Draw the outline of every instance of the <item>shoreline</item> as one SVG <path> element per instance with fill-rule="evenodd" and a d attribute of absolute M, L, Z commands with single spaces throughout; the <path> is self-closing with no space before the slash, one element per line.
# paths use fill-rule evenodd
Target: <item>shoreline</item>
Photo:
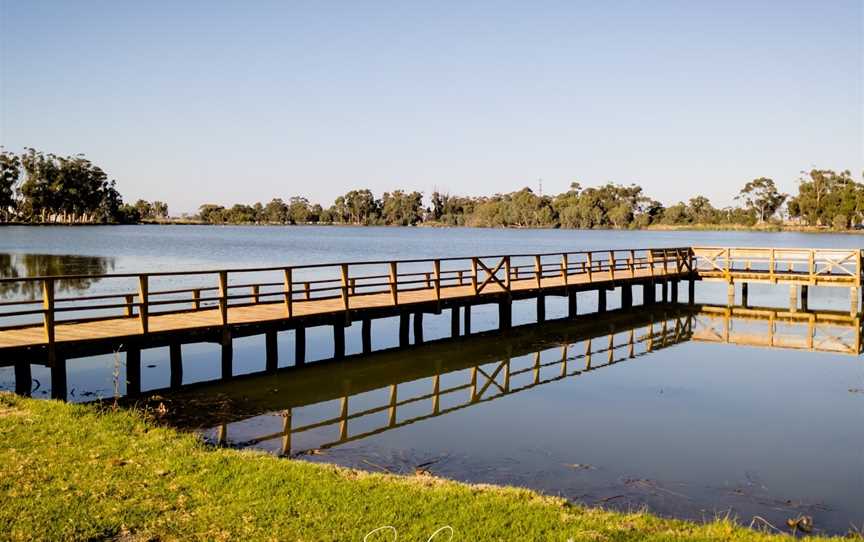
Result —
<path fill-rule="evenodd" d="M 665 225 L 657 224 L 639 228 L 565 228 L 552 226 L 548 227 L 515 227 L 511 226 L 497 227 L 462 225 L 448 225 L 437 223 L 422 223 L 415 225 L 322 223 L 291 224 L 273 223 L 216 223 L 188 220 L 165 220 L 163 221 L 145 221 L 131 224 L 113 223 L 41 223 L 19 222 L 0 222 L 0 227 L 95 227 L 124 226 L 208 226 L 231 227 L 326 227 L 399 228 L 472 229 L 507 230 L 560 230 L 583 231 L 646 231 L 650 232 L 689 231 L 698 231 L 776 233 L 844 234 L 864 234 L 864 228 L 860 229 L 851 228 L 840 230 L 826 227 L 795 225 L 778 225 L 753 226 L 708 224 Z"/>
<path fill-rule="evenodd" d="M 0 522 L 10 526 L 9 539 L 26 539 L 38 532 L 47 539 L 208 539 L 282 540 L 297 539 L 362 540 L 367 533 L 391 525 L 404 540 L 425 540 L 446 525 L 452 529 L 455 540 L 539 539 L 572 540 L 708 540 L 761 541 L 788 540 L 788 534 L 769 534 L 764 524 L 760 530 L 747 528 L 723 515 L 702 523 L 660 517 L 645 511 L 626 513 L 572 504 L 563 499 L 520 488 L 459 483 L 428 474 L 402 475 L 375 473 L 278 457 L 266 453 L 211 447 L 195 435 L 159 425 L 142 412 L 20 397 L 0 392 L 0 428 L 5 438 L 0 450 L 0 476 L 8 499 L 0 509 Z M 815 535 L 812 540 L 829 539 Z"/>

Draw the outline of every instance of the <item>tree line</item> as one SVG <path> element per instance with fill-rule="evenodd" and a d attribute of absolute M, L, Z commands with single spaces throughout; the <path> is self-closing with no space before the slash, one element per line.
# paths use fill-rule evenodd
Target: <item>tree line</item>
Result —
<path fill-rule="evenodd" d="M 746 182 L 735 197 L 736 205 L 717 208 L 703 195 L 668 206 L 645 194 L 641 186 L 609 183 L 596 187 L 584 187 L 578 182 L 572 183 L 568 191 L 553 195 L 538 195 L 528 187 L 510 193 L 476 197 L 450 195 L 434 191 L 425 207 L 422 193 L 398 190 L 384 193 L 379 199 L 368 189 L 350 190 L 326 208 L 299 195 L 286 200 L 276 198 L 267 203 L 237 204 L 229 207 L 213 204 L 202 204 L 195 219 L 214 224 L 290 224 L 419 225 L 534 228 L 545 227 L 576 228 L 642 228 L 650 226 L 724 225 L 749 226 L 786 223 L 844 229 L 861 224 L 864 219 L 864 184 L 854 181 L 850 171 L 813 170 L 802 173 L 798 186 L 798 194 L 793 196 L 780 192 L 773 179 L 762 177 Z"/>
<path fill-rule="evenodd" d="M 155 220 L 168 217 L 168 208 L 165 203 L 157 201 L 151 203 L 141 200 L 132 205 L 124 204 L 114 180 L 109 180 L 107 174 L 83 155 L 61 156 L 28 148 L 17 154 L 0 149 L 0 222 L 49 223 L 137 223 L 144 220 Z"/>
<path fill-rule="evenodd" d="M 745 183 L 738 192 L 735 205 L 717 208 L 703 195 L 667 206 L 645 194 L 641 186 L 610 183 L 595 187 L 585 187 L 575 181 L 566 192 L 552 195 L 537 194 L 528 187 L 511 193 L 475 197 L 446 194 L 434 191 L 425 204 L 423 194 L 416 191 L 393 190 L 378 197 L 368 189 L 351 190 L 326 207 L 300 196 L 291 197 L 286 201 L 276 197 L 267 203 L 237 204 L 228 207 L 212 204 L 201 205 L 195 219 L 211 224 L 275 224 L 426 225 L 529 228 L 546 227 L 575 228 L 642 228 L 651 226 L 724 225 L 751 226 L 768 223 L 787 223 L 841 229 L 860 226 L 864 220 L 864 183 L 854 180 L 850 171 L 814 169 L 801 173 L 795 195 L 780 193 L 773 179 L 761 177 Z M 20 155 L 0 149 L 0 221 L 36 223 L 132 223 L 168 220 L 168 206 L 165 202 L 139 200 L 132 204 L 125 204 L 112 179 L 99 167 L 82 155 L 60 156 L 27 148 Z"/>

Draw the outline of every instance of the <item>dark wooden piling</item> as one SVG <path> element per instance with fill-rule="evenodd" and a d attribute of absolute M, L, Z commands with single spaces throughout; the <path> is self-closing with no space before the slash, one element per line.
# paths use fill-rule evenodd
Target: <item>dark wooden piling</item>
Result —
<path fill-rule="evenodd" d="M 306 360 L 306 327 L 300 326 L 294 329 L 295 346 L 294 366 L 301 366 L 305 364 Z"/>
<path fill-rule="evenodd" d="M 661 283 L 661 298 L 663 303 L 667 303 L 668 301 L 668 291 L 669 285 L 667 281 L 663 280 Z"/>
<path fill-rule="evenodd" d="M 808 285 L 802 285 L 800 290 L 801 300 L 801 307 L 802 311 L 808 311 L 808 305 L 809 289 Z"/>
<path fill-rule="evenodd" d="M 688 303 L 691 305 L 695 304 L 695 280 L 692 278 L 688 280 Z"/>
<path fill-rule="evenodd" d="M 512 301 L 509 299 L 505 299 L 498 302 L 499 325 L 499 330 L 509 330 L 512 326 Z"/>
<path fill-rule="evenodd" d="M 602 313 L 606 312 L 607 304 L 607 292 L 605 288 L 601 288 L 597 290 L 598 296 L 598 305 L 597 312 Z"/>
<path fill-rule="evenodd" d="M 170 388 L 178 388 L 182 386 L 183 378 L 182 351 L 181 343 L 177 342 L 169 345 L 170 373 Z M 224 350 L 223 352 L 223 364 L 224 362 Z"/>
<path fill-rule="evenodd" d="M 399 316 L 399 347 L 405 347 L 409 346 L 410 342 L 410 312 L 402 312 Z"/>
<path fill-rule="evenodd" d="M 678 304 L 679 285 L 679 281 L 677 280 L 670 281 L 671 295 L 671 303 Z"/>
<path fill-rule="evenodd" d="M 68 394 L 67 389 L 67 375 L 66 360 L 64 357 L 57 355 L 54 360 L 54 363 L 50 366 L 51 382 L 51 399 L 57 399 L 66 400 Z"/>
<path fill-rule="evenodd" d="M 457 338 L 460 334 L 460 309 L 458 305 L 451 308 L 451 327 L 450 332 L 451 338 Z"/>
<path fill-rule="evenodd" d="M 628 308 L 632 307 L 632 285 L 626 284 L 621 286 L 621 308 Z"/>
<path fill-rule="evenodd" d="M 741 289 L 741 303 L 742 307 L 748 307 L 749 303 L 749 283 L 743 281 Z"/>
<path fill-rule="evenodd" d="M 341 318 L 337 317 L 333 324 L 333 359 L 341 359 L 345 357 L 345 320 Z"/>
<path fill-rule="evenodd" d="M 361 333 L 362 353 L 367 354 L 372 352 L 372 339 L 371 341 L 372 322 L 371 318 L 363 318 L 361 324 Z"/>
<path fill-rule="evenodd" d="M 130 396 L 135 396 L 141 394 L 141 349 L 136 345 L 131 345 L 127 348 L 125 361 L 126 363 L 126 393 Z"/>
<path fill-rule="evenodd" d="M 546 318 L 546 300 L 544 295 L 538 294 L 536 302 L 536 319 L 537 323 L 541 323 L 545 322 Z"/>
<path fill-rule="evenodd" d="M 463 327 L 464 331 L 463 334 L 468 337 L 471 333 L 471 305 L 466 304 L 464 308 L 464 316 Z"/>
<path fill-rule="evenodd" d="M 423 312 L 417 311 L 419 312 L 414 313 L 413 320 L 414 344 L 417 345 L 424 343 L 423 330 Z"/>
<path fill-rule="evenodd" d="M 577 297 L 577 290 L 572 289 L 568 291 L 568 318 L 572 319 L 576 318 L 578 314 Z"/>
<path fill-rule="evenodd" d="M 30 363 L 22 360 L 15 361 L 14 371 L 15 375 L 15 389 L 17 394 L 25 396 L 29 396 L 31 394 L 32 384 L 32 375 Z"/>
<path fill-rule="evenodd" d="M 233 341 L 230 333 L 225 332 L 223 335 L 221 347 L 221 379 L 229 379 L 233 377 Z"/>
<path fill-rule="evenodd" d="M 276 329 L 272 330 L 268 330 L 265 334 L 265 370 L 269 373 L 275 372 L 278 368 L 278 337 Z"/>

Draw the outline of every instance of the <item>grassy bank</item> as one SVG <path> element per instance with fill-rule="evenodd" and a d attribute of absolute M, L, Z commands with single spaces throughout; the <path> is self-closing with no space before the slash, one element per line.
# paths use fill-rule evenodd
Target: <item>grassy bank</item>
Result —
<path fill-rule="evenodd" d="M 455 540 L 777 540 L 775 536 L 749 531 L 724 520 L 704 525 L 657 518 L 646 513 L 626 514 L 577 507 L 524 490 L 463 485 L 425 476 L 403 477 L 373 474 L 273 457 L 265 454 L 208 448 L 193 436 L 158 427 L 130 411 L 98 412 L 94 407 L 20 398 L 0 393 L 0 539 L 21 540 L 362 540 L 365 534 L 380 526 L 392 525 L 399 531 L 399 540 L 425 540 L 443 525 L 453 526 Z M 380 532 L 369 540 L 393 540 L 393 534 Z M 441 533 L 435 540 L 449 540 L 449 533 Z"/>

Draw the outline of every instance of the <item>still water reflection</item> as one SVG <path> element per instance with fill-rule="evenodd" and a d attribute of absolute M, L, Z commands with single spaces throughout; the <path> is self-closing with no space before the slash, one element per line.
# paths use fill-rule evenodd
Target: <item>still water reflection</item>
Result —
<path fill-rule="evenodd" d="M 277 375 L 256 376 L 162 392 L 148 399 L 150 406 L 168 408 L 163 420 L 178 427 L 200 431 L 213 443 L 365 469 L 412 474 L 428 472 L 464 481 L 515 484 L 565 496 L 575 501 L 624 509 L 645 506 L 658 513 L 699 520 L 730 511 L 746 522 L 756 514 L 778 524 L 797 514 L 814 515 L 820 528 L 838 533 L 864 518 L 861 433 L 862 395 L 848 383 L 861 380 L 860 319 L 841 313 L 811 313 L 794 316 L 775 309 L 666 305 L 653 309 L 617 310 L 604 317 L 523 327 L 504 337 L 496 333 L 283 371 Z"/>
<path fill-rule="evenodd" d="M 322 327 L 307 330 L 308 366 L 292 369 L 293 332 L 279 333 L 280 374 L 206 383 L 219 375 L 218 345 L 183 345 L 183 389 L 169 391 L 170 365 L 167 347 L 142 352 L 142 388 L 158 395 L 150 403 L 167 405 L 166 423 L 201 432 L 214 442 L 367 469 L 413 474 L 417 469 L 464 481 L 515 484 L 565 496 L 578 502 L 627 509 L 644 505 L 661 514 L 702 520 L 731 510 L 746 524 L 756 514 L 778 524 L 797 514 L 813 515 L 819 529 L 840 533 L 864 524 L 864 366 L 860 355 L 860 325 L 856 319 L 824 318 L 828 311 L 849 311 L 847 291 L 813 288 L 806 318 L 774 320 L 707 310 L 695 313 L 675 307 L 630 312 L 515 330 L 507 336 L 481 336 L 321 364 L 332 352 L 330 329 Z M 69 273 L 129 272 L 498 253 L 698 245 L 860 247 L 859 236 L 717 232 L 614 232 L 341 228 L 141 227 L 104 228 L 5 228 L 0 239 L 0 271 L 6 276 Z M 90 400 L 124 392 L 125 369 L 122 355 L 70 359 L 68 374 L 69 400 Z M 248 337 L 234 342 L 235 371 L 249 374 L 264 369 L 264 337 Z M 750 303 L 781 308 L 789 302 L 787 289 L 753 284 Z M 398 321 L 384 318 L 373 323 L 373 348 L 388 348 L 398 343 Z M 471 317 L 475 332 L 497 328 L 497 308 L 478 306 Z M 49 371 L 34 364 L 30 389 L 35 397 L 51 396 Z M 450 327 L 447 314 L 424 319 L 426 340 L 447 337 Z M 698 284 L 696 303 L 709 304 L 727 299 L 723 284 Z M 514 325 L 533 321 L 534 302 L 513 304 Z M 347 329 L 346 348 L 349 354 L 361 351 L 359 323 Z M 566 301 L 549 297 L 546 308 L 549 319 L 566 315 Z M 16 389 L 13 368 L 0 366 L 0 389 Z M 67 284 L 67 288 L 95 293 L 112 286 L 107 282 Z M 594 298 L 580 295 L 580 312 L 594 312 Z M 620 300 L 610 292 L 609 308 L 620 307 Z M 10 296 L 33 296 L 28 292 L 0 292 Z"/>
<path fill-rule="evenodd" d="M 16 278 L 59 275 L 98 275 L 112 272 L 114 268 L 114 258 L 102 256 L 90 256 L 70 254 L 36 254 L 28 253 L 22 254 L 0 253 L 0 278 Z M 0 287 L 0 298 L 24 298 L 33 299 L 41 294 L 38 283 L 30 282 L 1 282 Z M 81 277 L 55 281 L 55 288 L 58 293 L 77 293 L 86 291 L 100 280 L 93 277 Z"/>

